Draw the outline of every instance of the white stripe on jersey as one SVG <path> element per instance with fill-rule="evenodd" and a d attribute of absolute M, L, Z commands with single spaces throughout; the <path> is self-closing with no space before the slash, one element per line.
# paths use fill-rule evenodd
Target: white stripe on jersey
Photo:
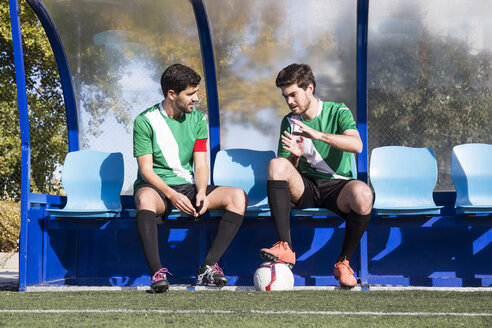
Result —
<path fill-rule="evenodd" d="M 311 138 L 304 138 L 304 146 L 303 155 L 311 166 L 318 171 L 323 173 L 332 175 L 335 178 L 348 180 L 348 178 L 336 174 L 332 168 L 324 161 L 322 157 L 316 149 Z M 321 114 L 323 104 L 321 100 L 319 100 L 319 106 L 317 116 Z M 290 118 L 293 118 L 302 121 L 303 119 L 301 115 L 294 115 Z M 295 125 L 289 118 L 289 122 L 291 126 L 291 131 L 294 131 Z M 300 140 L 299 135 L 296 139 Z"/>
<path fill-rule="evenodd" d="M 184 169 L 181 165 L 179 157 L 179 147 L 167 123 L 161 114 L 159 110 L 155 110 L 145 114 L 145 115 L 152 125 L 155 132 L 158 145 L 168 165 L 176 175 L 191 183 L 195 183 L 193 177 L 188 170 Z"/>

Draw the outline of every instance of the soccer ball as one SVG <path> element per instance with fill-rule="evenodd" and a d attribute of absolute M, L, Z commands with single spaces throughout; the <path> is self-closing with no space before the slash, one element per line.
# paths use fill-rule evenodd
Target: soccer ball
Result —
<path fill-rule="evenodd" d="M 281 262 L 265 262 L 259 266 L 255 272 L 254 277 L 254 286 L 257 291 L 287 290 L 292 290 L 294 285 L 294 278 L 293 274 L 291 270 L 285 263 Z"/>

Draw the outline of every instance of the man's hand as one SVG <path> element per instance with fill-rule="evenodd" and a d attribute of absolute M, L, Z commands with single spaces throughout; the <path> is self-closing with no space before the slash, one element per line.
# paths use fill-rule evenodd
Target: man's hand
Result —
<path fill-rule="evenodd" d="M 172 203 L 175 208 L 182 212 L 190 215 L 194 217 L 195 217 L 199 216 L 195 209 L 190 200 L 184 195 L 180 193 L 176 192 L 172 194 L 172 195 L 168 197 Z"/>
<path fill-rule="evenodd" d="M 293 135 L 305 137 L 316 140 L 320 140 L 322 133 L 316 130 L 309 127 L 300 121 L 295 119 L 290 119 L 297 127 L 293 133 Z"/>
<path fill-rule="evenodd" d="M 304 145 L 303 141 L 304 141 L 303 137 L 301 136 L 299 141 L 296 137 L 295 137 L 286 131 L 285 131 L 281 138 L 283 146 L 284 149 L 288 151 L 294 156 L 298 158 L 302 156 Z"/>
<path fill-rule="evenodd" d="M 209 203 L 209 201 L 204 192 L 198 192 L 196 196 L 196 208 L 198 212 L 196 216 L 197 217 L 202 215 L 207 211 Z"/>

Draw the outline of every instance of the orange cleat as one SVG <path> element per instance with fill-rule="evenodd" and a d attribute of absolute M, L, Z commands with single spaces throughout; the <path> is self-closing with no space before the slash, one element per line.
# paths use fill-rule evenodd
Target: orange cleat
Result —
<path fill-rule="evenodd" d="M 286 242 L 279 241 L 270 248 L 264 248 L 260 250 L 260 256 L 264 259 L 268 261 L 273 262 L 280 261 L 285 263 L 292 269 L 296 261 L 295 252 L 292 251 L 288 243 Z"/>
<path fill-rule="evenodd" d="M 344 261 L 342 262 L 337 262 L 334 267 L 334 275 L 337 280 L 339 280 L 340 285 L 344 287 L 354 287 L 357 283 L 357 279 L 353 276 L 354 272 L 350 266 L 348 260 L 344 259 Z"/>

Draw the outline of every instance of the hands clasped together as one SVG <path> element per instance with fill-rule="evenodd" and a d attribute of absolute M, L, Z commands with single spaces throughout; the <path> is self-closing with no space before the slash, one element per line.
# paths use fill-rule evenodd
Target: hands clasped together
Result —
<path fill-rule="evenodd" d="M 192 203 L 185 195 L 178 192 L 176 192 L 169 198 L 175 208 L 182 212 L 190 215 L 196 218 L 200 216 L 206 212 L 208 208 L 209 202 L 204 192 L 199 192 L 196 196 L 196 203 L 194 207 Z"/>

